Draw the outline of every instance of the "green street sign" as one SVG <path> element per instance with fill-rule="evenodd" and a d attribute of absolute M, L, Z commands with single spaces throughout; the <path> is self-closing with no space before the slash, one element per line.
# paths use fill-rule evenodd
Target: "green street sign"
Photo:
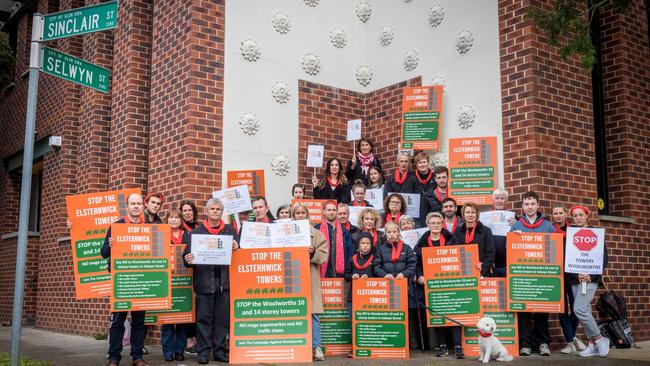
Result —
<path fill-rule="evenodd" d="M 110 71 L 107 69 L 50 48 L 43 47 L 43 58 L 40 65 L 40 70 L 50 75 L 54 76 L 79 84 L 86 86 L 104 93 L 109 93 Z"/>
<path fill-rule="evenodd" d="M 105 3 L 44 15 L 43 41 L 53 40 L 78 35 L 111 29 L 115 28 L 117 23 L 117 17 L 118 1 Z"/>

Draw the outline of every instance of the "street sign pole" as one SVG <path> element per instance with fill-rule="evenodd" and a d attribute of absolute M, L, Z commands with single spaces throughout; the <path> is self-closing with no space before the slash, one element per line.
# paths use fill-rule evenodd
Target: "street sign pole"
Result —
<path fill-rule="evenodd" d="M 25 139 L 21 188 L 18 237 L 13 306 L 11 341 L 11 366 L 19 366 L 21 339 L 24 292 L 24 280 L 28 239 L 27 235 L 29 215 L 33 158 L 34 141 L 38 91 L 39 67 L 41 48 L 40 44 L 43 34 L 43 15 L 36 12 L 33 16 L 30 55 L 28 93 L 26 116 Z"/>

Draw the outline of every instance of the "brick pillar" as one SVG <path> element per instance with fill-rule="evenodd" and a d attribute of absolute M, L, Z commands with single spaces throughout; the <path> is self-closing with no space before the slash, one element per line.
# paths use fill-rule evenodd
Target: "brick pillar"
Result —
<path fill-rule="evenodd" d="M 151 46 L 153 0 L 124 0 L 119 3 L 117 27 L 114 31 L 113 54 L 114 64 L 112 77 L 111 124 L 110 159 L 111 163 L 109 169 L 110 182 L 109 189 L 137 187 L 147 190 L 147 169 L 149 150 L 149 134 Z"/>
<path fill-rule="evenodd" d="M 225 18 L 225 8 L 223 1 L 209 2 L 173 0 L 155 3 L 154 8 L 151 80 L 151 111 L 149 177 L 149 190 L 162 192 L 166 197 L 165 211 L 183 198 L 195 200 L 198 206 L 202 206 L 214 190 L 220 188 L 222 179 L 223 95 Z"/>

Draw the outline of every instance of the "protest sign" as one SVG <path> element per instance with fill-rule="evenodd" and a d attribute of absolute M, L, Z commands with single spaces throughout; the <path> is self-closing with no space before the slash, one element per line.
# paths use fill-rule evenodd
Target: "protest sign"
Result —
<path fill-rule="evenodd" d="M 111 306 L 112 311 L 127 311 L 162 310 L 171 309 L 172 304 L 171 291 L 171 268 L 170 264 L 171 254 L 170 247 L 171 237 L 169 224 L 112 224 L 111 233 L 113 240 L 111 247 L 111 260 L 112 282 Z"/>
<path fill-rule="evenodd" d="M 515 213 L 511 211 L 499 210 L 490 211 L 480 212 L 480 222 L 491 229 L 493 235 L 498 236 L 506 236 L 509 231 L 511 226 L 507 221 L 515 218 Z"/>
<path fill-rule="evenodd" d="M 418 87 L 405 87 L 403 90 L 401 135 L 400 146 L 402 149 L 425 150 L 436 150 L 440 148 L 440 126 L 442 107 L 443 86 L 420 86 Z"/>
<path fill-rule="evenodd" d="M 353 141 L 360 140 L 361 138 L 361 127 L 362 123 L 361 119 L 356 119 L 352 120 L 348 120 L 347 125 L 347 141 Z"/>
<path fill-rule="evenodd" d="M 252 222 L 244 222 L 242 226 L 241 238 L 239 243 L 242 248 L 250 248 L 295 247 L 306 247 L 311 245 L 311 239 L 309 225 L 309 220 L 300 220 L 296 221 L 290 220 L 281 220 L 274 223 Z"/>
<path fill-rule="evenodd" d="M 259 249 L 241 249 L 234 251 L 230 271 L 230 364 L 252 363 L 275 363 L 312 362 L 310 262 L 309 253 L 305 248 L 261 248 Z"/>
<path fill-rule="evenodd" d="M 406 215 L 410 216 L 413 218 L 420 218 L 420 206 L 421 194 L 396 193 L 403 197 L 406 203 Z M 392 192 L 388 194 L 393 194 Z"/>
<path fill-rule="evenodd" d="M 193 264 L 202 265 L 230 265 L 232 254 L 232 246 L 233 236 L 229 235 L 205 235 L 193 234 L 191 237 L 191 252 L 194 256 Z"/>
<path fill-rule="evenodd" d="M 418 229 L 401 231 L 400 234 L 402 241 L 413 249 L 416 245 L 421 236 L 427 234 L 429 231 L 429 229 L 425 227 L 426 228 L 420 228 Z"/>
<path fill-rule="evenodd" d="M 241 185 L 236 187 L 228 188 L 213 192 L 212 196 L 221 200 L 224 206 L 222 211 L 226 214 L 234 214 L 246 211 L 251 211 L 252 209 L 248 186 L 245 185 Z"/>
<path fill-rule="evenodd" d="M 520 234 L 510 232 L 507 236 L 506 248 L 507 252 L 508 306 L 508 311 L 559 313 L 564 312 L 564 278 L 562 270 L 564 261 L 563 254 L 563 235 L 556 233 L 542 233 L 528 232 Z"/>
<path fill-rule="evenodd" d="M 351 323 L 345 295 L 345 280 L 342 278 L 321 278 L 322 298 L 323 305 L 325 312 L 319 315 L 321 327 L 321 338 L 324 351 L 326 356 L 341 355 L 346 355 L 350 353 L 352 349 L 351 338 Z"/>
<path fill-rule="evenodd" d="M 566 239 L 565 265 L 564 270 L 567 273 L 581 273 L 593 275 L 601 275 L 603 272 L 605 229 L 601 228 L 583 228 L 571 226 L 567 228 Z"/>
<path fill-rule="evenodd" d="M 77 300 L 110 296 L 111 290 L 111 275 L 107 271 L 107 260 L 101 257 L 101 249 L 109 226 L 116 221 L 127 215 L 127 198 L 132 194 L 140 195 L 140 189 L 127 189 L 121 190 L 66 196 L 66 203 L 68 215 L 68 220 L 72 226 L 70 230 L 70 239 L 72 246 L 75 292 Z"/>
<path fill-rule="evenodd" d="M 352 327 L 353 357 L 358 358 L 400 358 L 409 359 L 408 332 L 408 286 L 406 278 L 390 280 L 382 278 L 367 278 L 352 280 Z"/>
<path fill-rule="evenodd" d="M 308 145 L 307 162 L 306 166 L 309 167 L 319 168 L 323 166 L 324 152 L 324 145 Z"/>
<path fill-rule="evenodd" d="M 321 223 L 323 215 L 322 212 L 324 204 L 330 200 L 308 199 L 294 199 L 290 202 L 292 207 L 297 203 L 301 203 L 308 207 L 309 215 L 309 220 L 312 224 Z"/>
<path fill-rule="evenodd" d="M 227 187 L 231 188 L 243 185 L 247 185 L 249 189 L 249 196 L 265 196 L 265 185 L 264 170 L 241 170 L 239 171 L 227 171 Z"/>
<path fill-rule="evenodd" d="M 479 282 L 480 272 L 476 266 L 479 262 L 478 245 L 473 244 L 438 247 L 428 247 L 422 248 L 423 264 L 423 269 L 425 280 L 425 293 L 428 309 L 427 314 L 427 323 L 429 327 L 446 326 L 456 326 L 457 324 L 450 321 L 445 317 L 449 317 L 458 322 L 465 324 L 476 324 L 480 318 Z"/>
<path fill-rule="evenodd" d="M 497 185 L 497 140 L 495 136 L 488 137 L 449 138 L 449 182 L 450 196 L 454 198 L 459 206 L 470 201 L 482 205 L 492 205 L 492 195 Z"/>

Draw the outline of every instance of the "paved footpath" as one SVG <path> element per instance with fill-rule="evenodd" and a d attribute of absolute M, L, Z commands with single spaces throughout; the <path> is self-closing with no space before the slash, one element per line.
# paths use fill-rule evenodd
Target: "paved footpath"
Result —
<path fill-rule="evenodd" d="M 105 339 L 100 341 L 87 337 L 50 332 L 29 327 L 23 328 L 22 345 L 23 355 L 48 362 L 56 366 L 73 366 L 104 365 L 106 361 L 105 356 L 107 348 Z M 563 355 L 555 351 L 551 357 L 532 356 L 520 358 L 509 364 L 532 366 L 542 365 L 547 366 L 553 365 L 598 366 L 627 366 L 650 365 L 650 341 L 639 343 L 640 349 L 612 350 L 607 358 L 595 358 L 585 359 L 575 355 Z M 373 360 L 373 366 L 424 365 L 477 365 L 477 359 L 457 360 L 450 358 L 434 358 L 431 352 L 424 354 L 418 350 L 412 350 L 411 357 L 408 361 L 379 361 Z M 186 355 L 186 360 L 182 362 L 165 362 L 162 357 L 161 346 L 147 346 L 151 354 L 144 357 L 150 365 L 186 366 L 197 365 L 196 355 Z M 339 357 L 332 357 L 323 362 L 319 362 L 318 366 L 354 365 L 358 366 L 367 364 L 367 362 Z M 10 327 L 0 327 L 0 352 L 10 352 Z M 123 358 L 122 365 L 130 365 L 129 351 L 128 346 L 123 352 Z M 210 362 L 214 365 L 221 364 L 216 362 Z"/>

